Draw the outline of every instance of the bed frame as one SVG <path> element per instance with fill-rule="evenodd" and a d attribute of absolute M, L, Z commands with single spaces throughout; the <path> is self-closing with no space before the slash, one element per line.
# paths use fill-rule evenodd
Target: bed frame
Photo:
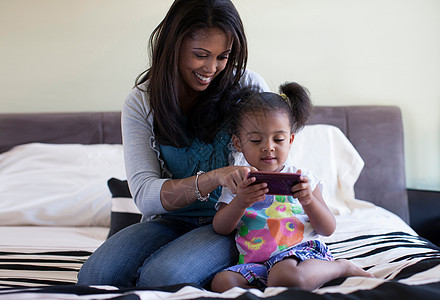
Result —
<path fill-rule="evenodd" d="M 395 106 L 316 106 L 309 124 L 329 124 L 339 127 L 355 147 L 365 162 L 365 166 L 355 186 L 356 198 L 369 201 L 396 214 L 409 224 L 409 214 L 405 175 L 402 119 L 400 109 Z M 73 112 L 69 113 L 12 113 L 0 114 L 0 153 L 4 152 L 17 145 L 34 142 L 63 144 L 64 143 L 99 144 L 105 143 L 114 144 L 121 144 L 120 112 Z"/>

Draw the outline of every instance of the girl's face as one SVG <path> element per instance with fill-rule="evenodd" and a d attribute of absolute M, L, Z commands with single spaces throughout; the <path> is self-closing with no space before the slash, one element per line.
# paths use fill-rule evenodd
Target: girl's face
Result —
<path fill-rule="evenodd" d="M 178 69 L 180 77 L 180 84 L 187 96 L 197 92 L 204 91 L 215 77 L 225 68 L 232 48 L 232 38 L 224 32 L 219 29 L 213 28 L 208 29 L 201 29 L 183 40 L 180 49 L 179 56 Z"/>
<path fill-rule="evenodd" d="M 294 139 L 294 135 L 291 131 L 290 126 L 289 119 L 286 113 L 278 112 L 273 112 L 267 113 L 260 112 L 248 114 L 242 118 L 241 129 L 238 136 L 234 135 L 233 140 L 234 145 L 239 152 L 242 152 L 247 161 L 250 165 L 255 167 L 260 171 L 266 171 L 277 172 L 281 171 L 288 156 L 290 148 Z"/>

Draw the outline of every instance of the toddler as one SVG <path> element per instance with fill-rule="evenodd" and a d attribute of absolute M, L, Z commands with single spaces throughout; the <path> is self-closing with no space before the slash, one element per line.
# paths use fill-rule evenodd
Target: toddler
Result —
<path fill-rule="evenodd" d="M 329 236 L 334 232 L 336 225 L 335 219 L 322 197 L 322 185 L 319 178 L 309 172 L 304 172 L 292 165 L 286 164 L 295 135 L 305 124 L 312 110 L 312 105 L 307 91 L 297 83 L 286 83 L 280 87 L 281 94 L 267 92 L 259 93 L 248 89 L 240 91 L 240 96 L 229 105 L 229 110 L 236 112 L 230 123 L 233 145 L 238 152 L 235 159 L 240 159 L 240 155 L 244 156 L 245 164 L 249 166 L 249 171 L 260 171 L 301 173 L 300 183 L 291 186 L 292 196 L 268 195 L 267 183 L 252 184 L 256 177 L 246 178 L 238 183 L 236 194 L 232 193 L 230 189 L 224 187 L 217 204 L 217 212 L 213 221 L 214 230 L 219 234 L 227 235 L 237 229 L 236 244 L 240 254 L 239 263 L 216 274 L 212 282 L 212 291 L 223 292 L 235 286 L 245 288 L 275 286 L 296 287 L 307 290 L 314 290 L 326 282 L 339 277 L 358 276 L 374 276 L 344 259 L 335 260 L 326 245 L 319 240 L 319 236 Z"/>

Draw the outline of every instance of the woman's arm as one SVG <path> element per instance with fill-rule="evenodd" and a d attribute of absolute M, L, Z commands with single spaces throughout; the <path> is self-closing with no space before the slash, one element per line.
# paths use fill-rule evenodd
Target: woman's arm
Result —
<path fill-rule="evenodd" d="M 175 179 L 163 178 L 162 171 L 164 167 L 159 159 L 159 150 L 154 150 L 153 127 L 152 115 L 148 116 L 149 109 L 147 95 L 135 88 L 126 100 L 122 110 L 122 123 L 123 145 L 126 173 L 132 195 L 137 206 L 144 216 L 160 214 L 187 206 L 197 199 L 195 192 L 195 176 L 183 179 Z M 235 192 L 238 183 L 246 177 L 251 168 L 239 166 L 229 166 L 201 174 L 198 179 L 198 188 L 203 196 L 220 186 L 225 186 Z"/>
<path fill-rule="evenodd" d="M 203 197 L 220 186 L 227 187 L 234 193 L 237 191 L 237 184 L 246 178 L 251 169 L 250 167 L 234 166 L 229 166 L 207 172 L 200 175 L 197 183 L 197 187 Z M 195 189 L 196 191 L 195 180 L 196 176 L 192 176 L 184 179 L 166 180 L 163 185 L 160 196 L 163 207 L 168 211 L 170 211 L 184 207 L 197 200 Z"/>
<path fill-rule="evenodd" d="M 128 96 L 123 106 L 121 119 L 124 157 L 126 174 L 132 196 L 138 208 L 144 216 L 150 216 L 158 214 L 167 213 L 160 201 L 160 192 L 163 184 L 168 178 L 162 178 L 162 169 L 158 157 L 158 153 L 152 149 L 153 130 L 152 125 L 153 121 L 152 116 L 148 116 L 149 110 L 149 105 L 146 93 L 135 88 Z M 142 88 L 146 89 L 146 85 Z"/>

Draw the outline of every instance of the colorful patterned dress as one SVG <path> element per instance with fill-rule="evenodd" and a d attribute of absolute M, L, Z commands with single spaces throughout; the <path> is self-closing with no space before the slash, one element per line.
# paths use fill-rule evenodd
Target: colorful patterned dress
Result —
<path fill-rule="evenodd" d="M 289 256 L 294 256 L 300 261 L 308 259 L 334 260 L 325 243 L 319 241 L 319 236 L 314 230 L 299 201 L 291 196 L 275 195 L 266 195 L 263 201 L 258 201 L 246 210 L 237 227 L 236 244 L 240 254 L 238 265 L 227 269 L 242 273 L 250 282 L 256 277 L 267 277 L 267 273 L 275 263 Z M 227 188 L 223 188 L 217 206 L 221 203 L 229 203 L 236 196 Z M 301 173 L 308 178 L 313 191 L 321 183 L 319 178 L 309 172 Z M 266 274 L 258 275 L 255 269 L 250 276 L 249 270 L 243 271 L 242 264 L 248 269 L 257 267 L 263 265 Z M 295 173 L 298 169 L 293 166 L 285 166 L 282 172 L 290 172 Z"/>

